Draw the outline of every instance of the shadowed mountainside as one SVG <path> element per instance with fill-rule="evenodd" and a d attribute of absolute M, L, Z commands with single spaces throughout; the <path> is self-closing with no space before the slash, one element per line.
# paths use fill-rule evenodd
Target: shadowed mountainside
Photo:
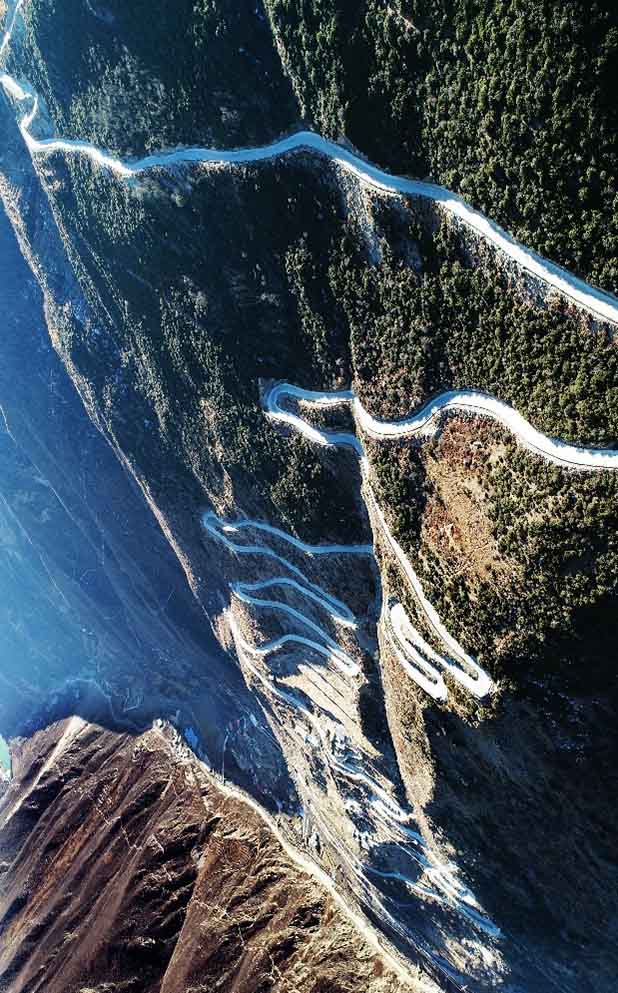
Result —
<path fill-rule="evenodd" d="M 0 246 L 3 278 L 0 287 L 0 319 L 3 330 L 3 359 L 0 369 L 0 563 L 2 638 L 0 645 L 0 722 L 6 737 L 31 731 L 50 718 L 75 710 L 84 716 L 137 728 L 154 718 L 178 712 L 181 720 L 196 727 L 201 741 L 216 753 L 221 748 L 226 720 L 255 709 L 234 664 L 213 638 L 207 617 L 193 598 L 180 565 L 132 479 L 90 419 L 49 339 L 41 290 L 23 258 L 4 212 L 0 213 Z"/>

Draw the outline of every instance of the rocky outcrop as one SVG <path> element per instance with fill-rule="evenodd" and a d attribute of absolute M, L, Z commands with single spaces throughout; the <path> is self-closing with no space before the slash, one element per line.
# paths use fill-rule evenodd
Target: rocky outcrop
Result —
<path fill-rule="evenodd" d="M 433 988 L 403 982 L 315 879 L 297 867 L 271 829 L 252 807 L 214 781 L 180 745 L 171 729 L 159 725 L 137 737 L 112 732 L 72 717 L 13 745 L 14 779 L 0 809 L 0 988 L 7 993 L 135 993 L 199 993 L 214 989 L 239 993 L 297 990 L 301 993 L 342 993 L 354 989 L 377 993 Z"/>

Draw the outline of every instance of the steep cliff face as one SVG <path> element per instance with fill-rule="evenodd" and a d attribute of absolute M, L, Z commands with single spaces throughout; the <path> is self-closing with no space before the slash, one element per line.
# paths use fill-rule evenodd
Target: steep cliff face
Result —
<path fill-rule="evenodd" d="M 159 726 L 136 737 L 107 731 L 73 717 L 14 744 L 14 779 L 0 809 L 0 986 L 8 993 L 80 993 L 205 991 L 213 988 L 246 993 L 296 989 L 308 993 L 339 993 L 360 988 L 375 993 L 429 993 L 431 986 L 403 980 L 354 926 L 322 885 L 294 863 L 271 829 L 252 807 L 214 782 L 169 730 Z"/>
<path fill-rule="evenodd" d="M 433 24 L 434 6 L 313 5 L 329 16 L 320 30 L 293 4 L 180 3 L 175 34 L 166 2 L 156 3 L 146 33 L 140 5 L 29 1 L 10 8 L 0 111 L 4 131 L 0 194 L 39 289 L 30 288 L 59 359 L 39 340 L 33 361 L 21 326 L 13 331 L 4 391 L 5 534 L 12 589 L 29 594 L 11 608 L 0 730 L 48 720 L 66 682 L 102 688 L 116 723 L 171 716 L 195 751 L 282 817 L 287 840 L 329 873 L 346 905 L 443 990 L 596 993 L 615 989 L 616 686 L 615 621 L 618 592 L 616 299 L 554 266 L 560 260 L 611 289 L 615 262 L 607 206 L 615 153 L 604 141 L 614 119 L 607 98 L 613 15 L 596 8 L 588 31 L 577 4 L 569 4 L 568 55 L 586 53 L 581 89 L 582 156 L 565 159 L 560 188 L 546 202 L 548 179 L 560 166 L 554 117 L 528 114 L 532 96 L 457 74 L 460 49 L 479 70 L 484 45 L 506 74 L 520 75 L 528 38 L 530 76 L 553 86 L 559 35 L 527 2 L 504 36 L 486 12 L 475 17 L 453 2 Z M 483 144 L 479 169 L 457 121 L 470 101 L 477 112 L 503 113 L 510 185 Z M 308 119 L 330 137 L 349 136 L 377 162 L 305 131 L 264 149 L 225 150 L 277 138 Z M 489 212 L 485 218 L 448 190 L 381 172 L 383 162 L 448 182 Z M 409 105 L 423 124 L 422 138 L 396 153 L 397 120 Z M 586 175 L 595 193 L 568 240 L 562 221 Z M 37 950 L 15 927 L 6 955 L 35 970 Z M 52 387 L 30 393 L 30 364 L 43 384 L 69 373 L 60 415 Z M 110 949 L 134 912 L 124 903 L 99 950 Z M 497 227 L 495 220 L 550 255 L 544 261 Z M 67 755 L 89 742 L 73 723 Z M 570 75 L 556 100 L 560 120 L 573 82 Z M 446 106 L 462 148 L 438 118 Z M 79 717 L 93 717 L 95 704 L 80 697 Z M 604 137 L 592 162 L 590 126 Z M 209 982 L 227 967 L 213 952 Z M 360 69 L 373 80 L 369 94 L 359 91 Z M 398 58 L 415 47 L 415 68 Z M 573 918 L 574 892 L 584 909 Z"/>

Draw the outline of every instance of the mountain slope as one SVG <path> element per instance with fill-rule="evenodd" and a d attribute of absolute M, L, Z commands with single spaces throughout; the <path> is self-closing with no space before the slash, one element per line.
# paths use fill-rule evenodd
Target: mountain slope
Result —
<path fill-rule="evenodd" d="M 612 118 L 603 53 L 612 48 L 612 14 L 568 5 L 565 27 L 528 5 L 433 4 L 404 7 L 268 4 L 270 24 L 242 4 L 234 21 L 227 4 L 181 5 L 183 61 L 163 94 L 160 67 L 175 49 L 165 17 L 144 33 L 120 3 L 54 5 L 31 0 L 15 18 L 0 103 L 4 138 L 0 190 L 19 242 L 40 286 L 49 336 L 98 434 L 134 481 L 130 556 L 151 566 L 142 651 L 111 643 L 103 678 L 114 708 L 130 718 L 170 717 L 195 751 L 286 818 L 287 839 L 336 880 L 337 894 L 372 928 L 444 989 L 525 993 L 613 991 L 616 973 L 614 906 L 616 695 L 615 613 L 618 596 L 616 299 L 556 269 L 554 258 L 612 289 Z M 218 80 L 205 71 L 185 117 L 176 84 L 204 53 L 225 61 L 255 15 L 269 75 L 258 93 L 253 70 L 235 76 L 238 117 L 215 116 Z M 8 505 L 43 536 L 49 505 L 37 515 L 9 437 Z M 267 141 L 301 124 L 300 113 L 338 139 L 343 132 L 376 162 L 302 131 L 275 146 L 238 152 L 203 147 Z M 571 64 L 579 51 L 582 68 L 558 94 L 555 120 L 537 122 L 529 103 L 560 73 L 563 38 Z M 488 212 L 482 216 L 448 191 L 380 172 L 380 162 L 407 171 L 414 155 L 414 170 L 448 182 Z M 574 125 L 582 152 L 565 155 L 556 138 L 578 79 L 583 110 Z M 475 145 L 478 116 L 494 99 L 505 130 L 493 145 Z M 161 554 L 184 611 L 169 623 L 155 569 Z M 598 152 L 603 194 L 578 215 L 577 206 Z M 48 676 L 47 693 L 78 663 L 70 653 Z M 59 446 L 70 492 L 79 471 L 70 452 Z M 484 93 L 484 63 L 501 66 L 501 77 Z M 415 47 L 418 62 L 403 57 L 394 24 Z M 21 674 L 12 654 L 7 684 L 18 699 Z M 182 631 L 172 662 L 156 648 Z M 85 420 L 67 428 L 78 439 L 91 430 Z M 80 28 L 70 53 L 63 40 L 71 25 Z M 539 260 L 513 233 L 550 256 Z M 123 55 L 110 25 L 122 26 Z M 21 421 L 19 401 L 8 427 Z M 583 912 L 573 920 L 575 893 Z"/>
<path fill-rule="evenodd" d="M 246 803 L 223 792 L 178 745 L 171 731 L 159 727 L 136 737 L 108 732 L 73 717 L 14 745 L 14 780 L 0 810 L 0 854 L 3 874 L 0 878 L 0 986 L 8 993 L 43 990 L 47 993 L 76 993 L 84 990 L 176 993 L 212 989 L 244 991 L 290 990 L 341 993 L 360 986 L 372 993 L 431 990 L 429 986 L 403 982 L 364 939 L 320 885 L 293 863 L 267 825 Z"/>

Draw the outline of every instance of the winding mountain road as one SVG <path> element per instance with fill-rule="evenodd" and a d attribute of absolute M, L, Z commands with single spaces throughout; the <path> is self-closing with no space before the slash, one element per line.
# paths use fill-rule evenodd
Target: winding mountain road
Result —
<path fill-rule="evenodd" d="M 2 72 L 0 83 L 8 95 L 17 103 L 30 103 L 30 108 L 20 121 L 20 130 L 32 156 L 57 152 L 87 156 L 98 166 L 108 169 L 123 180 L 128 180 L 157 167 L 167 168 L 185 164 L 246 164 L 271 160 L 292 153 L 311 151 L 331 161 L 364 184 L 386 195 L 421 197 L 432 201 L 509 257 L 515 263 L 595 316 L 618 324 L 618 299 L 611 294 L 591 285 L 521 244 L 497 224 L 472 207 L 460 196 L 441 186 L 392 174 L 367 161 L 354 151 L 310 131 L 300 131 L 265 146 L 224 150 L 200 147 L 187 147 L 158 152 L 136 159 L 122 159 L 85 141 L 72 139 L 34 137 L 30 131 L 40 107 L 38 97 L 29 85 Z M 24 1 L 17 0 L 9 17 L 8 26 L 0 47 L 0 63 L 6 54 Z"/>
<path fill-rule="evenodd" d="M 360 666 L 348 653 L 344 651 L 325 629 L 297 608 L 284 601 L 254 596 L 261 591 L 275 587 L 289 588 L 324 611 L 335 623 L 352 630 L 357 628 L 356 618 L 348 606 L 318 585 L 310 581 L 298 566 L 286 559 L 268 545 L 251 542 L 246 544 L 234 539 L 244 532 L 251 530 L 289 544 L 307 557 L 338 554 L 373 556 L 372 546 L 360 545 L 310 545 L 283 531 L 264 522 L 244 519 L 232 523 L 220 519 L 210 510 L 203 515 L 202 524 L 205 531 L 235 555 L 262 556 L 275 561 L 299 578 L 295 579 L 285 575 L 276 575 L 254 582 L 231 582 L 229 586 L 232 596 L 248 605 L 282 612 L 313 633 L 318 640 L 290 632 L 253 650 L 259 654 L 270 654 L 290 641 L 302 644 L 329 659 L 346 675 L 355 676 L 360 673 Z"/>
<path fill-rule="evenodd" d="M 244 519 L 233 522 L 224 521 L 210 511 L 203 515 L 202 522 L 205 532 L 235 556 L 256 556 L 275 561 L 299 578 L 276 576 L 252 583 L 235 581 L 228 583 L 232 597 L 251 606 L 283 612 L 302 627 L 307 628 L 314 638 L 295 632 L 287 633 L 258 645 L 251 644 L 243 634 L 231 607 L 226 609 L 225 616 L 239 656 L 272 696 L 306 720 L 319 741 L 321 754 L 332 774 L 351 780 L 366 793 L 364 807 L 366 816 L 373 816 L 394 835 L 414 844 L 415 851 L 409 854 L 432 882 L 432 887 L 420 885 L 401 872 L 397 877 L 410 889 L 440 902 L 448 901 L 485 932 L 494 935 L 499 933 L 494 924 L 484 916 L 471 892 L 457 877 L 455 865 L 436 862 L 419 832 L 408 826 L 411 816 L 360 762 L 337 757 L 331 749 L 322 719 L 290 688 L 285 688 L 271 675 L 267 675 L 251 661 L 251 657 L 264 659 L 288 644 L 296 644 L 326 657 L 347 675 L 353 677 L 360 674 L 360 667 L 318 624 L 296 607 L 281 601 L 255 597 L 252 593 L 278 586 L 290 588 L 328 613 L 334 621 L 356 628 L 356 620 L 347 607 L 308 579 L 300 568 L 282 556 L 269 545 L 255 543 L 252 534 L 264 535 L 268 539 L 288 544 L 307 557 L 348 554 L 359 556 L 373 555 L 372 545 L 310 545 L 290 534 L 263 522 Z M 371 868 L 355 860 L 354 875 L 363 877 Z M 248 540 L 244 544 L 239 536 L 246 534 Z M 354 619 L 351 625 L 348 614 Z"/>
<path fill-rule="evenodd" d="M 320 755 L 336 781 L 338 777 L 352 780 L 363 795 L 362 812 L 367 819 L 373 817 L 395 836 L 405 838 L 407 844 L 404 850 L 407 857 L 419 866 L 430 885 L 424 885 L 402 872 L 388 872 L 372 867 L 370 863 L 361 861 L 337 843 L 335 845 L 356 880 L 368 885 L 367 874 L 400 880 L 410 891 L 443 904 L 449 904 L 486 934 L 496 937 L 501 933 L 494 923 L 484 914 L 473 893 L 458 877 L 458 868 L 454 863 L 437 861 L 421 834 L 408 826 L 413 813 L 405 811 L 381 785 L 374 776 L 356 761 L 344 760 L 333 754 L 322 718 L 311 710 L 293 690 L 284 688 L 271 677 L 267 677 L 248 657 L 263 657 L 287 640 L 305 640 L 294 636 L 285 636 L 277 641 L 257 647 L 249 643 L 244 636 L 232 611 L 227 609 L 226 618 L 239 655 L 249 670 L 265 687 L 269 695 L 273 696 L 295 715 L 302 715 L 314 732 L 313 747 L 319 746 Z M 330 834 L 317 812 L 313 811 L 325 836 Z M 291 731 L 298 731 L 288 719 L 284 724 Z M 383 900 L 385 895 L 374 892 L 374 897 Z"/>
<path fill-rule="evenodd" d="M 352 449 L 359 458 L 368 509 L 380 528 L 411 587 L 428 626 L 448 649 L 448 655 L 437 653 L 418 632 L 400 603 L 385 605 L 383 612 L 383 626 L 395 656 L 406 673 L 435 700 L 445 701 L 449 693 L 441 671 L 446 671 L 478 699 L 487 696 L 494 688 L 491 678 L 452 636 L 425 595 L 418 577 L 407 555 L 392 533 L 376 500 L 369 481 L 369 466 L 361 440 L 355 434 L 317 428 L 299 413 L 286 409 L 286 401 L 318 409 L 348 405 L 361 431 L 376 440 L 429 436 L 434 433 L 440 418 L 447 413 L 461 413 L 490 418 L 511 432 L 521 446 L 550 462 L 570 469 L 596 471 L 618 469 L 618 450 L 586 448 L 544 435 L 530 424 L 521 414 L 494 396 L 471 390 L 448 391 L 425 404 L 419 411 L 399 421 L 388 422 L 377 419 L 367 412 L 353 392 L 349 390 L 332 392 L 307 390 L 289 383 L 277 383 L 266 392 L 263 401 L 267 417 L 300 433 L 315 444 L 332 448 L 345 447 Z"/>
<path fill-rule="evenodd" d="M 315 443 L 323 446 L 351 448 L 359 459 L 368 511 L 377 524 L 407 579 L 428 626 L 448 650 L 448 656 L 437 653 L 415 628 L 400 603 L 385 605 L 383 611 L 383 627 L 395 656 L 407 675 L 435 700 L 443 702 L 448 698 L 448 690 L 440 670 L 448 671 L 453 678 L 479 699 L 485 697 L 495 688 L 491 678 L 451 635 L 425 594 L 419 579 L 408 557 L 392 533 L 373 493 L 370 483 L 369 464 L 361 441 L 353 433 L 323 430 L 313 426 L 303 417 L 284 408 L 282 404 L 287 398 L 318 409 L 345 404 L 350 405 L 360 426 L 368 425 L 373 437 L 398 437 L 418 433 L 419 425 L 425 426 L 429 418 L 412 418 L 398 424 L 379 422 L 368 415 L 352 391 L 322 392 L 306 390 L 288 383 L 272 385 L 262 400 L 268 417 L 299 432 Z M 407 429 L 392 433 L 392 429 L 405 424 Z"/>
<path fill-rule="evenodd" d="M 440 417 L 452 411 L 490 418 L 511 432 L 521 446 L 553 464 L 576 470 L 599 471 L 618 469 L 618 450 L 587 448 L 544 435 L 515 410 L 497 398 L 475 390 L 454 390 L 441 394 L 412 415 L 396 422 L 383 422 L 369 414 L 351 390 L 333 393 L 304 390 L 289 384 L 278 384 L 264 397 L 267 416 L 299 432 L 318 445 L 351 448 L 359 458 L 370 509 L 413 590 L 427 624 L 451 654 L 438 654 L 415 628 L 400 602 L 384 605 L 384 626 L 397 657 L 408 673 L 436 700 L 445 700 L 448 692 L 441 672 L 447 671 L 478 698 L 493 690 L 492 679 L 449 633 L 424 593 L 408 557 L 393 536 L 369 486 L 368 465 L 361 439 L 352 433 L 321 430 L 283 406 L 288 399 L 322 409 L 349 405 L 362 433 L 376 440 L 418 437 L 432 433 Z M 27 84 L 1 73 L 0 84 L 11 100 L 28 107 L 20 122 L 21 133 L 32 157 L 56 153 L 84 156 L 126 182 L 150 170 L 194 164 L 251 164 L 309 151 L 333 163 L 365 185 L 387 196 L 413 196 L 430 200 L 504 254 L 516 264 L 593 315 L 618 325 L 618 299 L 592 286 L 517 242 L 514 238 L 459 197 L 443 187 L 390 174 L 349 149 L 309 131 L 301 131 L 263 147 L 226 150 L 190 147 L 151 154 L 138 159 L 121 159 L 85 141 L 33 136 L 40 100 Z M 373 555 L 372 545 L 310 545 L 261 521 L 222 522 L 212 514 L 204 516 L 204 528 L 236 555 L 261 555 L 280 565 L 282 572 L 260 581 L 229 583 L 232 596 L 253 607 L 281 611 L 315 635 L 315 639 L 291 632 L 257 647 L 243 640 L 238 629 L 235 634 L 242 650 L 254 656 L 264 656 L 293 641 L 330 659 L 349 676 L 358 675 L 359 667 L 322 627 L 289 603 L 256 595 L 275 588 L 291 590 L 327 614 L 331 622 L 353 630 L 357 625 L 352 611 L 341 600 L 308 579 L 302 570 L 271 546 L 235 540 L 248 529 L 291 546 L 306 555 Z M 411 853 L 434 882 L 440 898 L 449 900 L 488 934 L 499 933 L 476 909 L 471 892 L 453 879 L 450 866 L 436 866 L 423 856 Z M 374 811 L 397 825 L 409 817 L 363 770 L 331 761 L 331 767 L 370 788 Z M 414 883 L 403 873 L 359 864 L 359 872 L 400 881 L 414 889 Z M 0 61 L 5 56 L 22 3 L 18 0 L 10 15 L 9 26 L 0 45 Z M 293 694 L 278 688 L 275 693 L 291 707 L 301 710 L 302 702 Z M 322 873 L 319 877 L 349 913 L 331 880 Z M 304 707 L 317 729 L 321 730 L 316 716 Z M 410 828 L 401 828 L 419 841 L 423 838 Z M 319 874 L 314 864 L 307 859 L 307 871 Z M 243 795 L 263 818 L 263 809 Z M 361 919 L 355 923 L 373 936 Z"/>
<path fill-rule="evenodd" d="M 272 387 L 264 397 L 264 405 L 268 416 L 290 426 L 315 443 L 326 446 L 350 446 L 359 456 L 364 457 L 364 448 L 355 434 L 318 429 L 311 425 L 300 416 L 285 409 L 282 405 L 287 398 L 319 408 L 349 405 L 358 424 L 369 437 L 376 440 L 399 439 L 433 434 L 440 416 L 449 413 L 466 413 L 494 420 L 513 434 L 520 445 L 549 462 L 572 469 L 593 470 L 618 470 L 618 449 L 588 448 L 547 436 L 532 426 L 519 412 L 494 396 L 475 390 L 455 390 L 444 392 L 427 403 L 415 413 L 401 420 L 389 422 L 373 418 L 352 391 L 321 392 L 309 390 L 287 383 L 279 383 Z"/>

